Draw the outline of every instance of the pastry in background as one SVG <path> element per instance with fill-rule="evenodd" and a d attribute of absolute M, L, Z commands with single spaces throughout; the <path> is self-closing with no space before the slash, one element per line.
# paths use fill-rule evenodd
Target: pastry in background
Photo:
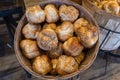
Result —
<path fill-rule="evenodd" d="M 99 3 L 99 4 L 98 8 L 103 9 L 103 6 L 109 1 L 104 0 L 100 2 Z"/>
<path fill-rule="evenodd" d="M 120 8 L 120 0 L 95 0 L 93 1 L 92 1 L 94 5 L 103 10 L 104 10 L 109 13 L 114 14 L 118 16 L 119 16 Z"/>
<path fill-rule="evenodd" d="M 110 1 L 106 3 L 103 5 L 103 8 L 106 12 L 117 15 L 119 13 L 120 9 L 120 8 L 119 4 L 115 1 Z"/>

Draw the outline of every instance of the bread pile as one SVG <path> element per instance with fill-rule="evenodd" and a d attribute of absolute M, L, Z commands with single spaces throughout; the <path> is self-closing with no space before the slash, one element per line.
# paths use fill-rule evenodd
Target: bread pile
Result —
<path fill-rule="evenodd" d="M 32 70 L 41 75 L 45 75 L 49 74 L 54 75 L 66 75 L 77 71 L 78 70 L 81 63 L 85 58 L 85 53 L 84 51 L 89 49 L 93 47 L 96 43 L 98 39 L 98 32 L 97 27 L 89 23 L 89 21 L 82 17 L 80 17 L 80 13 L 78 9 L 77 9 L 73 6 L 69 6 L 64 4 L 58 7 L 58 8 L 53 4 L 48 4 L 43 8 L 42 8 L 38 5 L 31 7 L 29 7 L 26 11 L 26 17 L 28 22 L 24 27 L 23 25 L 22 31 L 21 31 L 24 37 L 22 41 L 21 39 L 20 46 L 20 47 L 24 56 L 30 60 L 32 64 Z"/>
<path fill-rule="evenodd" d="M 120 16 L 120 0 L 94 0 L 92 1 L 94 5 L 101 9 L 105 10 L 107 12 L 115 15 Z"/>

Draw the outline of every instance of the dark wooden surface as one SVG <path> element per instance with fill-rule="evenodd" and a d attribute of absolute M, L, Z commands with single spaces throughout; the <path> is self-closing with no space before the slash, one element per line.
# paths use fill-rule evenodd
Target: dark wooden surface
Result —
<path fill-rule="evenodd" d="M 1 0 L 0 3 L 0 12 L 2 10 L 6 10 L 11 9 L 17 7 L 24 6 L 24 4 L 23 0 L 10 0 L 4 1 L 6 0 Z"/>
<path fill-rule="evenodd" d="M 24 70 L 20 65 L 17 59 L 16 58 L 14 51 L 14 49 L 9 45 L 11 41 L 11 39 L 10 38 L 5 24 L 0 24 L 0 30 L 1 28 L 0 33 L 0 54 L 2 53 L 5 55 L 1 57 L 0 58 L 0 80 L 36 80 L 40 80 L 40 79 L 33 77 L 30 79 L 27 78 L 26 75 L 25 71 Z M 90 68 L 85 71 L 78 76 L 80 77 L 76 80 L 90 80 L 90 78 L 97 76 L 104 72 L 105 59 L 102 58 L 104 57 L 98 56 L 97 58 Z M 99 78 L 93 80 L 120 80 L 120 64 L 115 63 L 111 63 L 109 62 L 108 66 L 107 75 L 103 76 Z M 77 79 L 72 79 L 75 80 Z M 1 17 L 0 19 L 1 21 Z"/>

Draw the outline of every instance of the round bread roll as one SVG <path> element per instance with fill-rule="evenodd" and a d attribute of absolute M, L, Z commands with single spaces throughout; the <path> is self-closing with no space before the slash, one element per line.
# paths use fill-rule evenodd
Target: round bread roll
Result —
<path fill-rule="evenodd" d="M 77 71 L 78 69 L 78 64 L 73 57 L 65 55 L 61 55 L 63 56 L 60 56 L 58 60 L 57 67 L 56 68 L 59 75 L 66 75 Z"/>
<path fill-rule="evenodd" d="M 20 42 L 20 48 L 22 49 L 24 56 L 28 58 L 28 59 L 32 59 L 40 55 L 36 41 L 31 40 L 27 39 L 23 40 Z"/>
<path fill-rule="evenodd" d="M 52 68 L 49 58 L 48 59 L 47 55 L 43 55 L 39 56 L 34 59 L 32 67 L 34 71 L 38 73 L 39 74 L 44 75 L 51 71 L 52 69 Z"/>
<path fill-rule="evenodd" d="M 62 43 L 59 42 L 58 47 L 54 50 L 50 51 L 49 56 L 51 58 L 56 58 L 62 55 L 63 52 L 62 47 Z"/>
<path fill-rule="evenodd" d="M 38 24 L 31 24 L 29 23 L 27 24 L 23 27 L 22 32 L 25 38 L 32 39 L 36 39 L 36 32 L 41 30 L 41 26 Z"/>
<path fill-rule="evenodd" d="M 42 8 L 38 5 L 35 6 L 27 8 L 26 12 L 26 16 L 29 23 L 40 23 L 44 22 L 45 18 L 45 13 L 43 9 L 42 11 Z"/>
<path fill-rule="evenodd" d="M 117 15 L 119 13 L 120 9 L 120 8 L 119 4 L 115 1 L 109 1 L 103 5 L 103 9 L 104 8 L 106 12 Z"/>
<path fill-rule="evenodd" d="M 57 72 L 56 68 L 58 63 L 58 59 L 53 59 L 51 60 L 52 68 L 52 69 L 50 73 L 53 75 L 56 75 L 57 73 Z"/>
<path fill-rule="evenodd" d="M 77 19 L 74 23 L 74 31 L 76 32 L 79 27 L 83 26 L 87 26 L 89 23 L 86 19 L 82 18 Z"/>
<path fill-rule="evenodd" d="M 84 47 L 80 44 L 77 37 L 73 37 L 64 42 L 63 47 L 64 52 L 66 55 L 75 56 L 79 55 L 82 51 Z"/>
<path fill-rule="evenodd" d="M 54 23 L 47 24 L 47 22 L 43 27 L 43 29 L 51 29 L 55 31 L 56 29 L 56 24 Z"/>
<path fill-rule="evenodd" d="M 69 21 L 73 22 L 74 21 L 78 18 L 79 14 L 79 11 L 74 7 L 73 6 L 61 5 L 59 9 L 59 14 L 62 21 Z"/>
<path fill-rule="evenodd" d="M 84 47 L 89 48 L 93 47 L 97 41 L 98 39 L 98 34 L 97 27 L 94 26 L 89 24 L 90 25 L 88 25 L 85 27 L 86 26 L 82 27 L 84 26 L 79 27 L 77 31 L 76 32 L 77 35 L 79 39 L 80 43 L 84 45 Z"/>
<path fill-rule="evenodd" d="M 45 7 L 46 20 L 48 23 L 57 22 L 59 19 L 58 11 L 56 7 L 54 6 L 56 5 L 51 4 L 47 4 Z"/>
<path fill-rule="evenodd" d="M 79 65 L 83 59 L 84 59 L 85 55 L 84 51 L 83 53 L 82 51 L 79 55 L 74 57 L 74 58 L 77 62 Z"/>
<path fill-rule="evenodd" d="M 74 29 L 73 28 L 73 24 L 70 22 L 66 21 L 64 22 L 59 26 L 57 27 L 56 32 L 60 41 L 66 41 L 68 39 L 73 36 Z"/>
<path fill-rule="evenodd" d="M 51 29 L 44 29 L 40 32 L 39 33 L 37 37 L 37 42 L 39 47 L 44 50 L 49 51 L 54 49 L 57 48 L 58 45 L 58 41 L 56 33 Z"/>

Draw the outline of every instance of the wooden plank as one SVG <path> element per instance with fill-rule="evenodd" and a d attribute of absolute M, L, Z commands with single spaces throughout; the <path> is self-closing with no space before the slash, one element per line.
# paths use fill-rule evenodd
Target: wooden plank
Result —
<path fill-rule="evenodd" d="M 16 20 L 14 21 L 17 21 L 21 18 L 18 17 L 13 18 Z M 0 24 L 4 24 L 6 23 L 2 20 L 0 20 Z"/>
<path fill-rule="evenodd" d="M 44 0 L 33 0 L 35 1 L 31 0 L 24 0 L 24 3 L 26 8 L 34 5 L 37 5 L 42 1 Z"/>
<path fill-rule="evenodd" d="M 27 80 L 27 78 L 23 69 L 21 68 L 23 67 L 16 69 L 17 70 L 8 75 L 1 77 L 0 80 Z"/>
<path fill-rule="evenodd" d="M 16 67 L 20 66 L 20 65 L 17 60 L 15 54 L 10 54 L 12 55 L 1 57 L 0 60 L 0 72 L 5 71 L 9 70 L 7 69 L 12 69 Z"/>

